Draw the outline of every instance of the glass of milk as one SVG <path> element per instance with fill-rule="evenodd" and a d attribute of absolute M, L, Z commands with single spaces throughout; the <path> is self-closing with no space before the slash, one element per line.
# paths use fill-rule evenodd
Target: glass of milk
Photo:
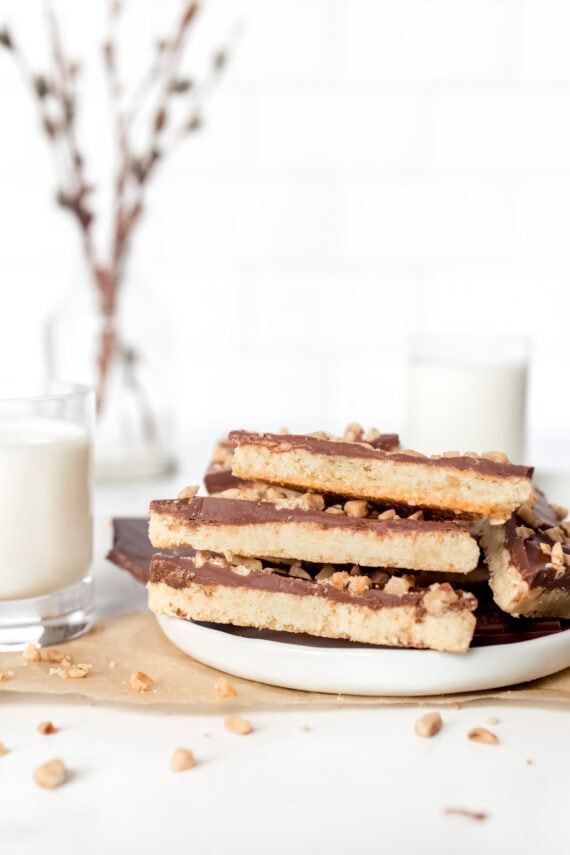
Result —
<path fill-rule="evenodd" d="M 527 385 L 529 348 L 527 338 L 515 336 L 453 335 L 422 334 L 412 337 L 407 363 L 405 423 L 402 441 L 405 446 L 431 455 L 449 450 L 485 452 L 493 450 L 505 452 L 513 463 L 525 463 Z"/>
<path fill-rule="evenodd" d="M 77 636 L 90 627 L 93 617 L 93 594 L 90 573 L 93 537 L 91 460 L 94 422 L 94 390 L 89 387 L 51 383 L 40 388 L 14 390 L 0 386 L 0 650 L 24 648 L 29 643 L 56 644 Z"/>

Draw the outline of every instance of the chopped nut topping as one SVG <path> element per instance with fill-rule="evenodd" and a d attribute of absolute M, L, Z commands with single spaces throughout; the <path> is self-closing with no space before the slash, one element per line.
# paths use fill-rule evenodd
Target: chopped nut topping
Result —
<path fill-rule="evenodd" d="M 485 459 L 502 464 L 510 464 L 510 460 L 508 456 L 503 452 L 499 451 L 486 451 L 481 456 Z"/>
<path fill-rule="evenodd" d="M 454 458 L 461 457 L 460 451 L 456 450 L 450 450 L 452 451 L 447 451 L 443 452 L 441 456 L 444 458 Z"/>
<path fill-rule="evenodd" d="M 82 679 L 87 677 L 93 666 L 89 664 L 81 664 L 79 663 L 66 668 L 60 667 L 54 668 L 50 668 L 49 673 L 50 676 L 59 676 L 63 679 Z"/>
<path fill-rule="evenodd" d="M 349 591 L 354 594 L 362 594 L 372 586 L 372 583 L 369 577 L 365 575 L 360 575 L 351 577 L 348 586 Z"/>
<path fill-rule="evenodd" d="M 54 759 L 38 767 L 33 774 L 34 781 L 41 787 L 47 789 L 53 789 L 59 786 L 65 782 L 67 775 L 67 770 L 65 765 L 61 759 Z"/>
<path fill-rule="evenodd" d="M 388 580 L 384 587 L 385 592 L 396 596 L 400 596 L 406 594 L 410 587 L 409 580 L 402 576 L 391 576 Z"/>
<path fill-rule="evenodd" d="M 564 554 L 561 542 L 556 542 L 553 546 L 551 552 L 551 558 L 553 563 L 563 564 L 564 560 Z"/>
<path fill-rule="evenodd" d="M 479 453 L 474 451 L 465 451 L 463 456 L 465 457 L 478 458 L 480 457 Z"/>
<path fill-rule="evenodd" d="M 543 542 L 540 543 L 540 548 L 542 553 L 548 556 L 550 556 L 552 552 L 552 547 L 550 544 Z"/>
<path fill-rule="evenodd" d="M 175 772 L 185 771 L 193 768 L 196 764 L 195 758 L 193 752 L 188 749 L 179 747 L 175 750 L 170 761 L 170 769 Z"/>
<path fill-rule="evenodd" d="M 330 580 L 332 576 L 336 571 L 333 565 L 328 564 L 323 566 L 317 574 L 315 578 L 317 582 L 322 582 Z"/>
<path fill-rule="evenodd" d="M 356 564 L 351 567 L 350 574 L 352 576 L 356 576 L 361 574 L 361 570 L 359 565 L 357 564 Z"/>
<path fill-rule="evenodd" d="M 27 660 L 36 662 L 41 661 L 41 653 L 39 648 L 34 644 L 30 643 L 26 648 L 23 653 L 23 657 Z"/>
<path fill-rule="evenodd" d="M 545 530 L 545 534 L 552 540 L 559 543 L 564 543 L 565 539 L 565 534 L 561 527 L 556 526 Z"/>
<path fill-rule="evenodd" d="M 564 521 L 562 522 L 561 522 L 560 526 L 564 531 L 567 536 L 570 537 L 570 521 Z"/>
<path fill-rule="evenodd" d="M 412 520 L 419 521 L 423 521 L 424 519 L 424 511 L 420 509 L 420 510 L 416 511 L 408 516 L 407 519 Z"/>
<path fill-rule="evenodd" d="M 306 507 L 308 509 L 313 509 L 321 511 L 325 508 L 325 501 L 323 495 L 308 492 L 302 495 L 299 500 L 302 507 Z"/>
<path fill-rule="evenodd" d="M 444 585 L 433 584 L 429 589 L 423 598 L 422 603 L 428 613 L 434 615 L 438 615 L 443 613 L 448 610 L 449 605 L 455 602 L 458 598 L 457 593 L 448 585 Z"/>
<path fill-rule="evenodd" d="M 339 515 L 340 514 L 344 515 L 344 513 L 343 509 L 339 506 L 335 505 L 336 506 L 331 506 L 325 509 L 326 513 Z"/>
<path fill-rule="evenodd" d="M 215 681 L 214 688 L 216 699 L 221 700 L 237 697 L 238 693 L 232 683 L 226 677 L 220 677 Z"/>
<path fill-rule="evenodd" d="M 263 568 L 263 564 L 261 560 L 255 558 L 232 555 L 232 561 L 236 566 L 236 570 L 240 567 L 246 568 L 249 572 L 260 572 Z"/>
<path fill-rule="evenodd" d="M 528 539 L 534 535 L 534 530 L 525 526 L 516 526 L 516 535 L 520 538 L 524 540 Z"/>
<path fill-rule="evenodd" d="M 421 737 L 430 738 L 436 735 L 441 729 L 443 724 L 441 716 L 438 712 L 432 712 L 424 715 L 417 719 L 414 726 L 415 733 Z"/>
<path fill-rule="evenodd" d="M 153 684 L 153 680 L 143 672 L 139 672 L 131 673 L 129 684 L 132 690 L 140 693 L 144 693 L 149 691 Z"/>
<path fill-rule="evenodd" d="M 296 578 L 304 579 L 312 582 L 312 577 L 309 572 L 302 567 L 300 563 L 295 563 L 290 566 L 289 572 L 289 576 Z"/>
<path fill-rule="evenodd" d="M 532 509 L 529 505 L 525 503 L 516 511 L 517 515 L 528 525 L 533 528 L 538 528 L 541 522 Z"/>
<path fill-rule="evenodd" d="M 227 716 L 224 722 L 226 729 L 235 734 L 242 735 L 246 735 L 252 733 L 252 728 L 250 722 L 238 715 Z"/>
<path fill-rule="evenodd" d="M 370 573 L 370 578 L 373 584 L 378 586 L 383 587 L 390 578 L 389 574 L 383 571 L 375 570 Z"/>
<path fill-rule="evenodd" d="M 344 432 L 343 439 L 349 442 L 358 442 L 362 440 L 364 434 L 364 430 L 360 424 L 356 423 L 349 424 Z"/>
<path fill-rule="evenodd" d="M 377 428 L 373 427 L 364 433 L 362 437 L 362 441 L 370 444 L 381 437 L 380 431 Z"/>
<path fill-rule="evenodd" d="M 368 502 L 364 500 L 349 500 L 344 504 L 343 509 L 348 516 L 358 518 L 366 518 L 368 511 Z"/>
<path fill-rule="evenodd" d="M 45 721 L 40 723 L 37 727 L 38 732 L 44 735 L 49 735 L 53 734 L 57 732 L 57 728 L 53 724 L 51 721 Z"/>
<path fill-rule="evenodd" d="M 343 571 L 337 571 L 332 574 L 329 581 L 335 587 L 339 589 L 346 588 L 349 582 L 351 577 L 347 572 Z"/>
<path fill-rule="evenodd" d="M 552 508 L 559 520 L 565 520 L 568 515 L 568 508 L 557 504 L 551 504 Z"/>
<path fill-rule="evenodd" d="M 384 519 L 388 520 L 391 519 L 395 519 L 397 516 L 395 509 L 388 509 L 378 515 L 378 519 Z"/>
<path fill-rule="evenodd" d="M 408 456 L 420 458 L 426 458 L 427 456 L 425 454 L 413 449 L 403 449 L 398 453 L 402 453 Z M 437 456 L 433 456 L 435 460 L 435 458 Z"/>
<path fill-rule="evenodd" d="M 198 494 L 199 490 L 199 486 L 195 485 L 191 486 L 187 486 L 181 490 L 178 495 L 178 499 L 189 499 L 193 498 Z"/>
<path fill-rule="evenodd" d="M 496 745 L 500 742 L 498 738 L 495 734 L 483 727 L 475 727 L 467 733 L 469 739 L 483 744 Z"/>

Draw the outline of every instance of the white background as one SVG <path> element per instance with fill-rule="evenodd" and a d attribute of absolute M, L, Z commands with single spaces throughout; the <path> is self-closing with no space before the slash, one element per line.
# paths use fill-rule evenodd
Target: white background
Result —
<path fill-rule="evenodd" d="M 240 25 L 234 55 L 221 86 L 206 108 L 206 127 L 166 167 L 153 186 L 149 210 L 135 242 L 134 287 L 143 280 L 171 311 L 179 356 L 172 368 L 179 386 L 178 417 L 184 439 L 194 430 L 218 431 L 227 427 L 337 429 L 353 418 L 388 430 L 401 428 L 403 402 L 402 363 L 409 328 L 531 333 L 533 347 L 530 410 L 530 462 L 570 461 L 570 411 L 564 398 L 569 366 L 570 174 L 570 4 L 545 0 L 211 0 L 195 30 L 190 54 L 192 71 L 203 67 L 208 55 Z M 75 224 L 54 206 L 52 165 L 31 103 L 5 51 L 0 54 L 0 271 L 4 309 L 0 314 L 0 359 L 5 373 L 39 371 L 42 359 L 41 332 L 49 311 L 82 279 Z M 108 168 L 108 113 L 96 47 L 103 37 L 103 0 L 60 1 L 67 44 L 84 63 L 83 138 L 98 173 Z M 178 3 L 131 0 L 123 31 L 124 63 L 132 80 L 143 70 L 157 34 L 167 31 Z M 0 0 L 0 20 L 7 20 L 39 69 L 42 64 L 43 27 L 39 0 Z"/>

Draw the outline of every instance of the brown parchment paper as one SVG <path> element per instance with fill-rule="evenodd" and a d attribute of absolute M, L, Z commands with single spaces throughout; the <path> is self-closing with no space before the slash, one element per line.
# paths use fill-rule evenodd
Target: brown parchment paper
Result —
<path fill-rule="evenodd" d="M 162 633 L 153 615 L 149 613 L 129 612 L 99 623 L 86 635 L 56 648 L 71 656 L 73 662 L 92 665 L 89 676 L 82 679 L 63 678 L 56 674 L 50 675 L 50 668 L 59 667 L 47 661 L 28 662 L 21 653 L 0 653 L 0 669 L 7 677 L 0 685 L 0 692 L 47 693 L 51 695 L 72 695 L 103 703 L 118 703 L 141 707 L 152 705 L 172 705 L 193 708 L 197 712 L 221 703 L 215 699 L 214 682 L 221 673 L 194 660 L 176 648 Z M 230 676 L 231 681 L 239 694 L 234 703 L 251 708 L 302 706 L 374 705 L 407 703 L 418 704 L 448 704 L 489 698 L 539 702 L 570 702 L 570 668 L 548 677 L 518 686 L 482 692 L 423 697 L 379 697 L 314 693 L 276 687 Z M 145 693 L 134 692 L 129 686 L 130 675 L 141 670 L 154 680 L 151 690 Z"/>

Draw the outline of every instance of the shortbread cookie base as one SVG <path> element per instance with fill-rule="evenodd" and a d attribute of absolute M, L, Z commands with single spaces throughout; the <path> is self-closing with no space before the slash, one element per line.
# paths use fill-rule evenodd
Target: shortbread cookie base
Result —
<path fill-rule="evenodd" d="M 274 511 L 269 504 L 227 499 L 157 501 L 151 504 L 149 535 L 152 545 L 159 548 L 192 547 L 196 549 L 243 556 L 298 559 L 317 563 L 356 564 L 367 567 L 387 567 L 399 569 L 462 573 L 471 572 L 478 565 L 479 549 L 476 542 L 465 528 L 453 523 L 426 523 L 421 521 L 353 519 L 317 511 Z M 208 519 L 208 509 L 215 501 L 228 507 L 228 523 L 219 522 L 219 514 Z M 251 510 L 250 522 L 232 523 L 233 507 L 245 516 Z M 254 522 L 256 510 L 273 518 L 265 522 Z M 199 519 L 187 518 L 194 505 Z"/>
<path fill-rule="evenodd" d="M 501 466 L 479 458 L 441 458 L 436 460 L 399 453 L 383 452 L 354 446 L 345 453 L 338 453 L 344 444 L 306 438 L 287 437 L 281 440 L 255 435 L 254 441 L 236 431 L 231 437 L 239 443 L 233 455 L 232 472 L 237 477 L 276 483 L 295 488 L 396 504 L 442 509 L 500 520 L 507 520 L 515 508 L 532 500 L 532 483 L 524 467 Z"/>
<path fill-rule="evenodd" d="M 561 588 L 551 587 L 547 589 L 539 585 L 531 587 L 513 561 L 508 548 L 505 525 L 495 526 L 487 525 L 484 530 L 481 541 L 484 549 L 490 574 L 490 584 L 495 601 L 500 608 L 514 616 L 570 618 L 570 592 L 567 587 Z"/>
<path fill-rule="evenodd" d="M 440 651 L 463 652 L 468 649 L 475 627 L 475 618 L 470 611 L 449 612 L 438 616 L 428 615 L 418 618 L 418 607 L 411 605 L 374 610 L 361 605 L 335 602 L 324 598 L 246 589 L 226 588 L 221 585 L 207 587 L 191 582 L 187 587 L 175 589 L 162 582 L 147 584 L 149 599 L 149 608 L 157 614 L 201 621 L 254 627 L 331 638 L 336 638 L 393 647 L 427 648 Z"/>

